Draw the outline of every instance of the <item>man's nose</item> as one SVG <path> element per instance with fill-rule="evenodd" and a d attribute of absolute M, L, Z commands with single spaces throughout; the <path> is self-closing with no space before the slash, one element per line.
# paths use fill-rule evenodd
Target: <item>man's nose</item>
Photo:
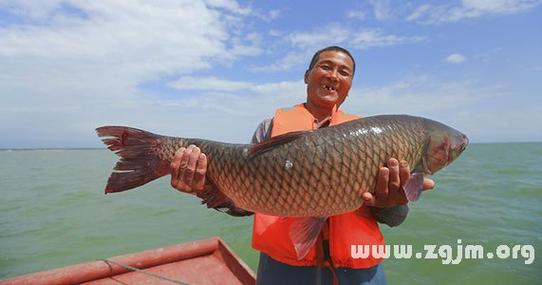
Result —
<path fill-rule="evenodd" d="M 338 71 L 337 69 L 333 69 L 329 71 L 328 75 L 331 81 L 332 80 L 334 82 L 338 81 Z"/>

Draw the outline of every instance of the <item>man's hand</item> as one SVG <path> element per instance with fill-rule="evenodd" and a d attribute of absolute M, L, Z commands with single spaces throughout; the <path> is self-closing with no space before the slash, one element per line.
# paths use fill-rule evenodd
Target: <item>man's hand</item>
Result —
<path fill-rule="evenodd" d="M 365 192 L 362 197 L 364 201 L 364 205 L 382 208 L 392 207 L 398 205 L 403 205 L 409 202 L 407 199 L 403 188 L 410 177 L 410 170 L 408 165 L 405 160 L 400 162 L 396 159 L 392 158 L 388 160 L 387 167 L 381 167 L 378 174 L 376 187 L 374 193 Z M 424 177 L 423 190 L 433 189 L 435 185 L 434 181 Z"/>
<path fill-rule="evenodd" d="M 173 159 L 170 164 L 171 174 L 171 186 L 176 189 L 183 192 L 190 193 L 202 191 L 204 189 L 207 166 L 207 158 L 205 154 L 201 153 L 200 149 L 193 145 L 191 145 L 186 148 L 181 148 L 177 150 Z"/>

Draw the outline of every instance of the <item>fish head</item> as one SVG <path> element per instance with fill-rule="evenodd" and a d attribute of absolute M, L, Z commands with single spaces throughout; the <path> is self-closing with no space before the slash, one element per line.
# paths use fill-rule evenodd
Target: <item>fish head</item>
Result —
<path fill-rule="evenodd" d="M 424 172 L 427 174 L 432 174 L 443 168 L 451 163 L 465 150 L 469 142 L 468 138 L 466 135 L 459 131 L 442 123 L 427 119 L 425 123 L 428 131 L 428 138 L 425 153 L 423 160 Z"/>

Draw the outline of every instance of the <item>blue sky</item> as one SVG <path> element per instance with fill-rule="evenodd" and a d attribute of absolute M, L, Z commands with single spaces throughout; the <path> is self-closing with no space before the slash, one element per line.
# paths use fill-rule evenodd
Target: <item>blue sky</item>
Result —
<path fill-rule="evenodd" d="M 101 147 L 93 129 L 102 125 L 128 125 L 167 135 L 206 138 L 231 142 L 247 142 L 260 121 L 273 115 L 275 109 L 304 101 L 306 95 L 303 74 L 313 53 L 318 49 L 330 45 L 339 45 L 351 50 L 358 63 L 353 87 L 342 109 L 364 116 L 386 113 L 403 113 L 430 117 L 460 129 L 476 142 L 542 141 L 542 0 L 397 1 L 317 1 L 263 1 L 191 0 L 180 1 L 0 1 L 0 148 L 69 147 Z"/>

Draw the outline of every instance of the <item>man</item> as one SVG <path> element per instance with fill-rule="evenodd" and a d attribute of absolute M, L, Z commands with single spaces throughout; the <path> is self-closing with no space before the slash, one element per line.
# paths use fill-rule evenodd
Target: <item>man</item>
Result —
<path fill-rule="evenodd" d="M 369 257 L 365 259 L 353 259 L 350 255 L 350 244 L 383 244 L 383 238 L 376 221 L 395 227 L 404 221 L 408 212 L 407 201 L 402 187 L 410 177 L 410 171 L 406 162 L 390 158 L 386 167 L 380 169 L 377 178 L 377 185 L 373 195 L 367 192 L 363 193 L 364 205 L 356 211 L 331 217 L 321 233 L 317 243 L 304 258 L 298 260 L 287 232 L 292 220 L 255 213 L 252 246 L 261 252 L 257 284 L 313 284 L 322 282 L 324 284 L 386 284 L 384 274 L 380 265 L 381 259 Z M 258 127 L 253 137 L 253 143 L 258 143 L 268 138 L 292 131 L 309 130 L 342 123 L 359 117 L 344 113 L 338 109 L 348 95 L 355 70 L 355 61 L 349 52 L 341 47 L 331 46 L 318 51 L 313 57 L 304 77 L 307 88 L 307 102 L 285 109 L 278 109 L 272 120 L 265 120 Z M 203 193 L 207 163 L 206 156 L 194 145 L 178 150 L 171 164 L 171 184 L 175 189 L 185 192 Z M 231 204 L 225 203 L 228 213 L 246 213 Z M 423 189 L 427 190 L 434 187 L 434 182 L 426 178 Z M 322 270 L 322 266 L 329 269 Z"/>

